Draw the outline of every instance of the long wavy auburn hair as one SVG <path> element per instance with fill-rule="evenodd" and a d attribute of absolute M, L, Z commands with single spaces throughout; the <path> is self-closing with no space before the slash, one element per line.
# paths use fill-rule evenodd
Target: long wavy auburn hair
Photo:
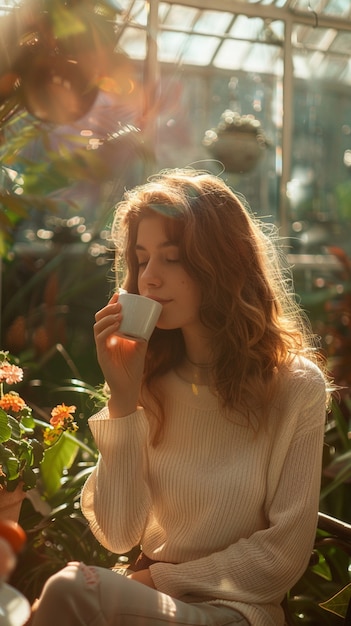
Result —
<path fill-rule="evenodd" d="M 290 364 L 296 355 L 302 355 L 321 365 L 321 360 L 305 315 L 297 304 L 292 288 L 291 272 L 283 259 L 274 227 L 261 223 L 220 177 L 186 168 L 164 171 L 150 178 L 147 183 L 125 193 L 123 201 L 118 205 L 112 229 L 112 236 L 116 246 L 116 269 L 123 278 L 123 287 L 132 293 L 138 293 L 138 265 L 135 248 L 139 223 L 145 217 L 156 213 L 164 220 L 167 236 L 179 245 L 180 260 L 188 274 L 197 282 L 201 290 L 200 318 L 205 327 L 211 331 L 213 363 L 213 390 L 218 396 L 224 409 L 241 409 L 249 416 L 253 409 L 263 420 L 273 399 L 277 383 L 277 373 Z M 163 402 L 157 383 L 160 376 L 181 363 L 186 352 L 181 329 L 163 330 L 156 328 L 149 342 L 144 373 L 142 403 L 153 425 L 153 441 L 157 442 L 161 433 L 163 420 Z"/>

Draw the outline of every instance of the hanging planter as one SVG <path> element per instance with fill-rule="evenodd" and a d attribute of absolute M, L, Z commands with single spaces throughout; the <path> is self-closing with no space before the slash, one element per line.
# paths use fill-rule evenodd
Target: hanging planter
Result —
<path fill-rule="evenodd" d="M 40 0 L 30 8 L 23 6 L 5 16 L 0 43 L 0 118 L 7 120 L 19 108 L 23 108 L 40 121 L 61 125 L 72 123 L 87 114 L 94 104 L 100 89 L 100 82 L 107 77 L 118 83 L 115 52 L 116 38 L 114 26 L 115 16 L 121 12 L 119 5 L 104 0 L 92 1 Z"/>
<path fill-rule="evenodd" d="M 23 73 L 21 79 L 20 92 L 23 104 L 30 114 L 42 121 L 60 124 L 66 124 L 74 121 L 82 117 L 91 109 L 97 96 L 98 87 L 95 81 L 89 79 L 78 62 L 58 54 L 50 54 L 43 48 L 33 57 Z"/>
<path fill-rule="evenodd" d="M 236 173 L 244 173 L 254 169 L 269 143 L 262 129 L 260 122 L 253 115 L 246 115 L 242 116 L 237 113 L 227 109 L 222 115 L 218 126 L 214 129 L 207 130 L 203 140 L 203 144 L 214 158 L 222 162 L 227 172 Z"/>

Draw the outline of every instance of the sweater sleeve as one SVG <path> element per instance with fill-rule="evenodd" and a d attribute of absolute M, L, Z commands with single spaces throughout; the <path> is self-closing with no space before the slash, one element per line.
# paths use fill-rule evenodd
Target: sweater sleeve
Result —
<path fill-rule="evenodd" d="M 81 508 L 90 525 L 91 530 L 101 544 L 113 552 L 121 554 L 130 550 L 139 543 L 150 510 L 150 496 L 145 476 L 146 468 L 145 451 L 148 428 L 147 421 L 143 410 L 139 409 L 129 416 L 116 419 L 109 419 L 107 407 L 88 421 L 99 452 L 99 456 L 97 464 L 83 487 L 81 498 Z"/>
<path fill-rule="evenodd" d="M 177 564 L 157 563 L 151 566 L 150 570 L 156 589 L 176 597 L 198 596 L 216 600 L 234 601 L 248 603 L 261 603 L 280 602 L 286 592 L 301 576 L 307 566 L 313 545 L 316 529 L 319 499 L 322 453 L 325 423 L 325 387 L 320 385 L 306 403 L 286 452 L 277 483 L 269 503 L 267 513 L 267 528 L 259 530 L 222 550 L 196 560 Z M 279 441 L 276 445 L 278 459 L 281 455 Z M 304 422 L 305 428 L 300 427 Z"/>

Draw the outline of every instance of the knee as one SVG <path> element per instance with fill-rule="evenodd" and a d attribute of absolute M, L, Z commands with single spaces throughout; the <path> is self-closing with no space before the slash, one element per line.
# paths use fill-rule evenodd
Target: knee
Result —
<path fill-rule="evenodd" d="M 70 626 L 88 623 L 93 613 L 100 610 L 96 600 L 97 594 L 93 592 L 98 588 L 98 575 L 95 569 L 88 567 L 81 563 L 71 563 L 48 579 L 44 586 L 40 597 L 36 603 L 31 622 L 32 626 L 62 626 L 62 623 L 66 621 L 66 626 Z"/>
<path fill-rule="evenodd" d="M 67 602 L 70 603 L 75 600 L 84 592 L 86 593 L 82 579 L 81 572 L 81 564 L 77 563 L 71 563 L 50 577 L 45 584 L 38 602 L 38 607 L 49 606 L 51 607 L 51 611 L 54 611 L 56 606 L 59 611 L 65 607 Z"/>

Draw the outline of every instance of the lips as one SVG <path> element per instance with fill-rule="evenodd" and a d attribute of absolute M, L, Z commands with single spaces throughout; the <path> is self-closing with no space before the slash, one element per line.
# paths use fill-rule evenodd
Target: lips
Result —
<path fill-rule="evenodd" d="M 168 304 L 168 303 L 172 301 L 169 299 L 163 299 L 158 297 L 148 296 L 146 296 L 153 300 L 160 303 L 162 305 Z"/>

